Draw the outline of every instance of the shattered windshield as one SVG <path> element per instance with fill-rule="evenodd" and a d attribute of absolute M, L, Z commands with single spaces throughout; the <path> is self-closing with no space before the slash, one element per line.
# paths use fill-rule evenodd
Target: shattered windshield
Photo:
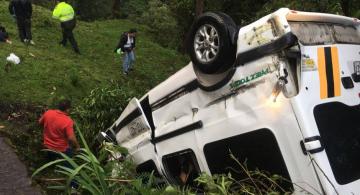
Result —
<path fill-rule="evenodd" d="M 331 44 L 339 43 L 352 44 L 360 44 L 360 34 L 358 30 L 353 26 L 347 26 L 335 24 L 327 23 L 305 22 L 289 22 L 292 31 L 303 45 L 308 45 Z"/>

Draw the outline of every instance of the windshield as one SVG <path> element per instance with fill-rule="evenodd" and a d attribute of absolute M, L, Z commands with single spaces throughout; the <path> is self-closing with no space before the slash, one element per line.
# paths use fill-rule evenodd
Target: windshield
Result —
<path fill-rule="evenodd" d="M 360 32 L 353 26 L 347 26 L 336 24 L 327 23 L 305 22 L 289 22 L 292 31 L 297 37 L 300 42 L 304 45 L 308 45 L 331 44 L 340 43 L 349 44 L 360 44 Z"/>

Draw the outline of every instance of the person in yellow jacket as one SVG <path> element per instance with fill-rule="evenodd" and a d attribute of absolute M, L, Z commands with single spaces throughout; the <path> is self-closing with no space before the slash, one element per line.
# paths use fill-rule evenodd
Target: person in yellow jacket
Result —
<path fill-rule="evenodd" d="M 73 31 L 76 25 L 76 21 L 75 14 L 73 7 L 65 2 L 65 0 L 56 0 L 57 4 L 54 10 L 53 11 L 53 18 L 60 20 L 61 24 L 63 40 L 58 44 L 64 45 L 65 47 L 68 39 L 76 53 L 80 54 L 80 53 L 77 42 L 76 41 L 73 34 Z"/>

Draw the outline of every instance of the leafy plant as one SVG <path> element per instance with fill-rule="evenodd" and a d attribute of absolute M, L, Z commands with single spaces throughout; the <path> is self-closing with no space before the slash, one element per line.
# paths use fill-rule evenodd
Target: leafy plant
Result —
<path fill-rule="evenodd" d="M 204 186 L 204 190 L 209 194 L 220 194 L 224 195 L 235 194 L 255 194 L 259 195 L 264 194 L 270 194 L 274 195 L 281 194 L 291 194 L 291 190 L 290 192 L 289 189 L 285 189 L 280 186 L 280 182 L 290 182 L 282 177 L 278 175 L 270 175 L 263 171 L 257 170 L 252 171 L 247 169 L 246 165 L 244 165 L 238 161 L 234 155 L 230 154 L 231 158 L 238 164 L 242 171 L 247 177 L 243 179 L 239 180 L 232 177 L 231 172 L 226 175 L 216 175 L 210 176 L 204 173 L 201 174 L 196 180 L 200 185 Z"/>
<path fill-rule="evenodd" d="M 109 143 L 104 143 L 98 159 L 91 151 L 80 130 L 76 128 L 79 134 L 82 143 L 84 147 L 80 152 L 72 158 L 62 153 L 57 152 L 62 158 L 47 163 L 36 170 L 32 175 L 33 178 L 50 167 L 55 166 L 55 172 L 65 177 L 64 182 L 57 185 L 47 187 L 50 189 L 63 191 L 67 194 L 71 194 L 74 190 L 71 186 L 71 182 L 75 182 L 79 185 L 76 191 L 82 194 L 104 195 L 121 194 L 164 194 L 168 195 L 175 194 L 180 194 L 181 191 L 184 194 L 188 194 L 191 192 L 187 189 L 181 189 L 178 187 L 167 186 L 166 188 L 157 186 L 155 180 L 153 173 L 142 175 L 136 178 L 134 166 L 130 157 L 122 158 L 128 154 L 128 152 L 125 148 Z M 61 181 L 61 179 L 47 179 L 50 181 Z M 71 166 L 64 166 L 66 162 Z"/>
<path fill-rule="evenodd" d="M 56 166 L 55 171 L 60 174 L 66 177 L 66 183 L 61 185 L 54 186 L 50 186 L 49 189 L 64 190 L 68 194 L 70 194 L 72 189 L 70 183 L 75 180 L 79 187 L 78 190 L 81 193 L 100 194 L 105 195 L 109 195 L 119 190 L 121 182 L 127 182 L 129 181 L 124 181 L 117 177 L 113 177 L 112 172 L 104 168 L 99 160 L 91 151 L 80 130 L 77 129 L 82 143 L 84 147 L 79 153 L 72 158 L 62 153 L 56 152 L 64 159 L 59 159 L 48 163 L 44 165 L 38 169 L 33 173 L 32 177 L 34 177 L 39 173 L 48 168 L 54 165 Z M 71 166 L 65 166 L 64 162 L 68 163 Z"/>
<path fill-rule="evenodd" d="M 134 96 L 131 92 L 124 90 L 117 84 L 114 84 L 108 87 L 98 88 L 93 89 L 88 97 L 84 98 L 79 106 L 75 107 L 73 114 L 79 123 L 87 130 L 84 132 L 84 136 L 90 145 L 93 145 L 96 137 L 99 132 L 109 127 L 116 119 L 120 114 L 127 104 L 130 98 Z"/>
<path fill-rule="evenodd" d="M 146 0 L 122 0 L 122 5 L 120 9 L 120 17 L 123 18 L 129 18 L 133 20 L 136 20 L 140 18 L 143 12 L 145 12 L 148 8 L 148 1 Z"/>
<path fill-rule="evenodd" d="M 179 27 L 175 18 L 168 5 L 159 0 L 149 0 L 149 9 L 145 12 L 143 14 L 139 22 L 143 23 L 151 27 L 150 33 L 152 32 L 155 40 L 161 45 L 165 47 L 174 48 L 178 47 L 180 41 L 180 37 L 178 36 L 179 32 Z"/>

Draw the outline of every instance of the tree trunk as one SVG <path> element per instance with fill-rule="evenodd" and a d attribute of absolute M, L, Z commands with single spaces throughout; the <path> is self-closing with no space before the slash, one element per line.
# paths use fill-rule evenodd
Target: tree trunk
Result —
<path fill-rule="evenodd" d="M 346 16 L 350 16 L 350 0 L 342 0 L 340 1 L 342 10 L 344 15 Z"/>
<path fill-rule="evenodd" d="M 196 8 L 195 12 L 196 16 L 197 17 L 203 13 L 204 7 L 204 0 L 196 0 Z"/>
<path fill-rule="evenodd" d="M 112 17 L 115 18 L 119 16 L 120 12 L 120 10 L 121 0 L 113 0 L 112 13 Z"/>

